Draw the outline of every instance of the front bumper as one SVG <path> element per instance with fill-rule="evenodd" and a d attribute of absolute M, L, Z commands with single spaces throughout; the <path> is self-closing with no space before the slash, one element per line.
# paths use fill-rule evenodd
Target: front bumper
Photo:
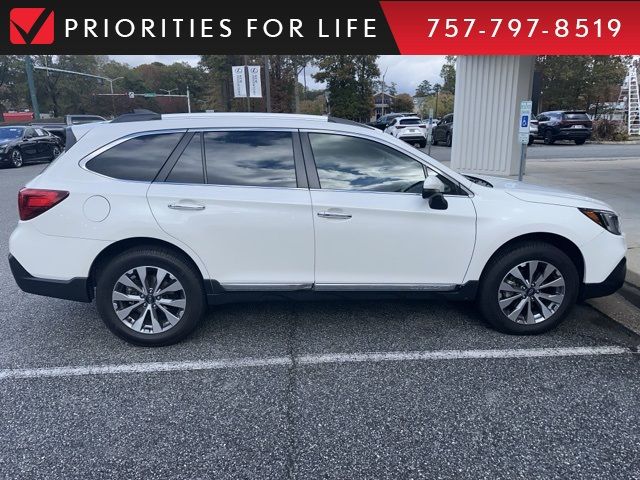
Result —
<path fill-rule="evenodd" d="M 597 283 L 588 283 L 583 285 L 582 291 L 580 297 L 584 299 L 607 296 L 612 294 L 619 290 L 624 283 L 626 275 L 626 258 L 623 258 L 618 264 L 607 278 L 603 282 Z"/>
<path fill-rule="evenodd" d="M 91 302 L 92 298 L 90 292 L 87 278 L 73 278 L 69 280 L 57 280 L 34 277 L 20 264 L 16 258 L 9 254 L 9 262 L 12 273 L 17 284 L 24 292 L 45 296 L 58 298 L 82 302 Z"/>

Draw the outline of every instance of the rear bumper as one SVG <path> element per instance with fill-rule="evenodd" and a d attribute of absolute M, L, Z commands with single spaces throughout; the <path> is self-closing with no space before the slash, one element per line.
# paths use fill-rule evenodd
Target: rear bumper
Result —
<path fill-rule="evenodd" d="M 24 292 L 45 296 L 58 298 L 82 302 L 91 302 L 91 297 L 87 278 L 73 278 L 69 280 L 57 280 L 34 277 L 20 264 L 16 258 L 9 254 L 9 262 L 12 273 L 17 284 Z"/>
<path fill-rule="evenodd" d="M 572 139 L 570 140 L 579 139 L 589 139 L 591 136 L 591 129 L 584 128 L 586 129 L 561 129 L 555 132 L 554 133 L 554 138 L 559 139 Z"/>
<path fill-rule="evenodd" d="M 408 143 L 415 143 L 426 142 L 426 136 L 418 135 L 407 135 L 403 136 L 400 136 L 397 138 Z"/>
<path fill-rule="evenodd" d="M 584 284 L 582 289 L 581 298 L 586 299 L 611 295 L 620 289 L 624 283 L 626 275 L 626 258 L 623 258 L 618 264 L 607 278 L 603 282 L 597 283 Z"/>

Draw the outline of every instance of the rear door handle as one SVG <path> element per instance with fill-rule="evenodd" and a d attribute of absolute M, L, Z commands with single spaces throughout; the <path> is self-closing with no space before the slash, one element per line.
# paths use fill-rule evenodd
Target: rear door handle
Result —
<path fill-rule="evenodd" d="M 205 205 L 195 204 L 188 204 L 178 203 L 176 204 L 170 204 L 169 203 L 168 208 L 176 210 L 191 211 L 200 211 L 205 209 Z"/>
<path fill-rule="evenodd" d="M 339 219 L 351 219 L 353 215 L 349 214 L 339 213 L 324 211 L 317 213 L 317 216 L 322 218 Z"/>

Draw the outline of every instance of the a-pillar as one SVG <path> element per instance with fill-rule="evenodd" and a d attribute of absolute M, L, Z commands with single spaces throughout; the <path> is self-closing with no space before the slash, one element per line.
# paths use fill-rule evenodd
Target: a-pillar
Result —
<path fill-rule="evenodd" d="M 518 174 L 521 148 L 518 138 L 520 101 L 531 99 L 533 76 L 535 57 L 529 56 L 458 56 L 456 67 L 456 80 L 454 109 L 453 140 L 451 156 L 451 167 L 461 172 L 478 173 L 506 176 Z"/>

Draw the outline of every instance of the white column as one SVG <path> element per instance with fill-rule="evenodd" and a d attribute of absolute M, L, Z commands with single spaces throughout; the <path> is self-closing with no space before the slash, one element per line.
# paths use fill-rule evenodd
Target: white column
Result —
<path fill-rule="evenodd" d="M 520 158 L 520 145 L 518 141 L 518 120 L 520 100 L 531 100 L 532 83 L 535 57 L 529 56 L 458 56 L 456 68 L 456 87 L 455 91 L 453 140 L 451 156 L 451 167 L 462 172 L 472 172 L 493 175 L 514 175 L 518 173 Z"/>

